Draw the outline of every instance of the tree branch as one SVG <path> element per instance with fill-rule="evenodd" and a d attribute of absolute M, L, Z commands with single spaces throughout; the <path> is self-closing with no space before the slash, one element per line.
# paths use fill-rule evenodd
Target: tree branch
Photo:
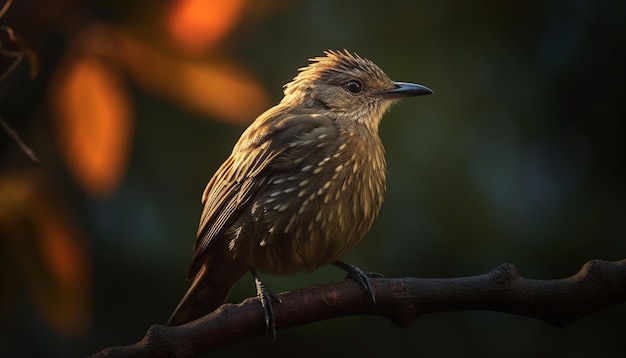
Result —
<path fill-rule="evenodd" d="M 279 294 L 282 304 L 275 304 L 276 329 L 282 329 L 337 317 L 355 315 L 376 315 L 386 317 L 399 326 L 407 326 L 418 317 L 427 313 L 466 310 L 482 310 L 495 311 L 536 318 L 557 326 L 564 326 L 584 316 L 626 301 L 626 260 L 612 262 L 597 260 L 588 261 L 577 274 L 567 278 L 555 280 L 535 280 L 520 277 L 512 264 L 503 264 L 486 274 L 462 278 L 432 279 L 405 278 L 395 279 L 372 279 L 371 284 L 376 297 L 376 307 L 355 281 L 349 280 L 334 284 L 317 285 L 296 291 Z M 107 348 L 92 357 L 193 357 L 209 351 L 265 332 L 263 312 L 257 298 L 250 298 L 239 304 L 226 304 L 210 314 L 188 324 L 176 327 L 157 325 L 150 327 L 145 337 L 139 342 L 128 346 Z"/>

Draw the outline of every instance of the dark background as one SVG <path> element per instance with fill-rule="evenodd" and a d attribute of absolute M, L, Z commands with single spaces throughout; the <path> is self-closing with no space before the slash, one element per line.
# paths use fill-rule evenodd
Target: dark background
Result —
<path fill-rule="evenodd" d="M 281 88 L 310 57 L 321 55 L 324 49 L 348 49 L 376 62 L 392 79 L 420 83 L 431 87 L 437 94 L 403 101 L 386 115 L 380 129 L 388 160 L 388 194 L 377 222 L 363 242 L 345 260 L 389 277 L 454 277 L 481 274 L 507 261 L 514 264 L 522 276 L 537 279 L 563 278 L 575 273 L 589 259 L 619 260 L 626 257 L 625 85 L 626 81 L 626 3 L 622 1 L 414 1 L 310 1 L 272 1 L 249 21 L 246 17 L 211 52 L 243 63 L 269 94 L 269 106 L 282 98 Z M 230 151 L 246 123 L 231 124 L 180 105 L 125 76 L 135 125 L 128 165 L 119 186 L 106 196 L 92 196 L 78 185 L 59 152 L 49 106 L 53 70 L 70 48 L 68 42 L 86 22 L 113 24 L 162 50 L 159 34 L 151 25 L 169 2 L 60 1 L 57 7 L 29 0 L 15 5 L 1 21 L 25 37 L 39 56 L 41 74 L 29 80 L 26 62 L 1 84 L 0 113 L 45 162 L 35 169 L 0 131 L 0 169 L 5 176 L 19 171 L 46 176 L 61 205 L 84 235 L 89 274 L 90 323 L 79 332 L 61 333 L 40 314 L 24 271 L 41 265 L 25 256 L 14 256 L 8 244 L 2 244 L 0 256 L 12 258 L 4 271 L 1 307 L 0 356 L 84 356 L 110 346 L 138 342 L 150 325 L 164 323 L 187 287 L 186 275 L 200 212 L 200 196 L 207 181 Z M 352 317 L 326 321 L 279 332 L 276 345 L 266 335 L 220 349 L 214 356 L 372 356 L 408 354 L 414 356 L 526 356 L 613 357 L 626 355 L 626 308 L 624 304 L 580 320 L 565 328 L 556 328 L 536 320 L 491 312 L 459 312 L 430 314 L 402 329 L 379 317 Z M 345 275 L 335 268 L 323 268 L 313 273 L 287 277 L 264 277 L 275 292 L 297 289 L 314 283 L 340 281 Z M 255 294 L 251 276 L 246 276 L 237 285 L 229 301 L 236 302 Z M 171 57 L 188 57 L 170 49 Z M 4 231 L 0 243 L 12 240 Z"/>

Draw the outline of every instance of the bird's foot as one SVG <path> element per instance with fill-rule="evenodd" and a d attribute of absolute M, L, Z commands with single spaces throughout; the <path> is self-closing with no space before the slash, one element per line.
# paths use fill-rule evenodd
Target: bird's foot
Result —
<path fill-rule="evenodd" d="M 347 272 L 347 278 L 351 278 L 357 281 L 357 282 L 370 296 L 375 306 L 376 304 L 376 300 L 372 289 L 370 283 L 370 278 L 381 278 L 385 277 L 382 274 L 373 272 L 368 273 L 356 266 L 338 260 L 334 262 L 334 265 L 342 269 Z"/>
<path fill-rule="evenodd" d="M 280 305 L 282 302 L 278 296 L 277 296 L 262 282 L 257 273 L 254 269 L 251 269 L 255 281 L 257 296 L 263 308 L 264 312 L 264 317 L 266 328 L 266 332 L 271 332 L 272 340 L 275 344 L 276 340 L 276 335 L 275 320 L 273 306 L 273 302 L 278 302 Z"/>

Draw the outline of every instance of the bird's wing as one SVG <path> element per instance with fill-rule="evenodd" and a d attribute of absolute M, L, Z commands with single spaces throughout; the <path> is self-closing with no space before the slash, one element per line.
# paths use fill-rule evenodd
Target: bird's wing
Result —
<path fill-rule="evenodd" d="M 203 208 L 194 249 L 194 253 L 188 277 L 194 277 L 200 268 L 213 241 L 229 228 L 233 221 L 240 216 L 248 203 L 255 197 L 274 171 L 278 172 L 287 169 L 285 163 L 295 155 L 308 156 L 312 151 L 298 150 L 289 144 L 318 132 L 323 128 L 333 128 L 333 119 L 323 115 L 297 114 L 271 109 L 255 121 L 244 133 L 235 146 L 233 152 L 217 171 L 207 185 L 203 194 Z"/>

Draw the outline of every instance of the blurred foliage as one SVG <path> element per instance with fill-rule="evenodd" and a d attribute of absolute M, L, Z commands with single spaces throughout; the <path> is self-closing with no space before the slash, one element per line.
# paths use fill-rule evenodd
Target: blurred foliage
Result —
<path fill-rule="evenodd" d="M 17 130 L 44 164 L 35 168 L 8 137 L 0 131 L 0 321 L 0 356 L 83 356 L 109 346 L 138 341 L 150 325 L 164 322 L 188 286 L 184 279 L 190 259 L 204 185 L 226 157 L 246 124 L 282 97 L 281 88 L 307 60 L 327 49 L 349 49 L 378 63 L 393 79 L 421 83 L 435 89 L 436 95 L 404 101 L 385 116 L 380 132 L 388 152 L 388 196 L 373 231 L 345 260 L 386 276 L 452 277 L 484 273 L 502 262 L 513 262 L 524 277 L 543 279 L 571 276 L 590 258 L 613 260 L 626 258 L 626 168 L 625 163 L 626 3 L 617 0 L 520 2 L 396 1 L 379 2 L 312 0 L 223 1 L 182 0 L 136 1 L 26 0 L 13 3 L 0 20 L 2 52 L 27 58 L 12 70 L 15 57 L 2 57 L 0 73 L 9 73 L 0 83 L 0 115 Z M 442 313 L 425 316 L 403 330 L 380 318 L 356 317 L 323 322 L 279 332 L 277 345 L 264 336 L 223 348 L 214 355 L 294 356 L 346 355 L 507 356 L 625 356 L 626 308 L 622 305 L 560 329 L 530 319 L 485 312 Z M 276 292 L 342 279 L 344 274 L 330 267 L 311 273 L 265 279 Z M 255 293 L 249 276 L 237 285 L 229 301 L 236 302 Z"/>

